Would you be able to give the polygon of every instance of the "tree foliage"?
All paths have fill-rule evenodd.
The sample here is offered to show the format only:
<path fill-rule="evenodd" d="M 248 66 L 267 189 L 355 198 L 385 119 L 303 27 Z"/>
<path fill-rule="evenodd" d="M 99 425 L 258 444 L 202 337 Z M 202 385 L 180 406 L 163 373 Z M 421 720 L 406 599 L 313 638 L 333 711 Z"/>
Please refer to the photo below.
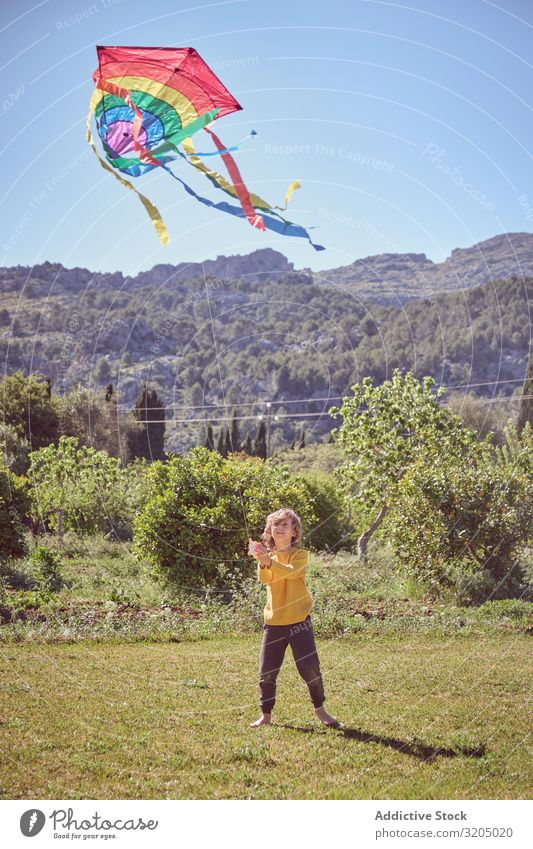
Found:
<path fill-rule="evenodd" d="M 225 587 L 232 581 L 239 582 L 256 568 L 246 555 L 248 535 L 256 537 L 263 531 L 266 515 L 282 506 L 292 507 L 301 515 L 304 527 L 311 528 L 317 520 L 309 504 L 308 490 L 301 481 L 293 480 L 286 469 L 260 462 L 256 459 L 227 459 L 202 447 L 196 447 L 187 456 L 169 457 L 165 463 L 154 462 L 148 470 L 149 497 L 136 519 L 134 529 L 134 546 L 139 556 L 151 563 L 155 574 L 183 589 L 204 589 L 208 587 Z"/>
<path fill-rule="evenodd" d="M 350 550 L 354 543 L 354 534 L 350 524 L 347 503 L 335 480 L 329 475 L 315 471 L 302 474 L 295 475 L 296 480 L 301 481 L 307 492 L 310 505 L 317 518 L 315 525 L 307 529 L 307 537 L 310 546 L 317 550 L 323 550 L 336 551 L 342 549 Z"/>
<path fill-rule="evenodd" d="M 336 433 L 337 440 L 347 454 L 347 462 L 339 471 L 348 495 L 371 521 L 383 506 L 392 507 L 398 484 L 409 467 L 416 459 L 429 455 L 436 456 L 440 451 L 462 457 L 466 457 L 476 444 L 476 434 L 461 425 L 460 419 L 437 401 L 444 391 L 433 392 L 434 380 L 427 376 L 420 382 L 409 372 L 403 378 L 399 370 L 395 370 L 392 379 L 374 387 L 372 379 L 367 378 L 352 387 L 352 395 L 344 398 L 341 408 L 331 408 L 332 416 L 342 416 L 343 423 Z"/>
<path fill-rule="evenodd" d="M 530 356 L 528 372 L 523 388 L 518 417 L 517 422 L 517 428 L 521 432 L 528 422 L 530 426 L 533 430 L 533 351 Z"/>
<path fill-rule="evenodd" d="M 253 445 L 253 454 L 258 457 L 266 460 L 267 454 L 267 444 L 266 427 L 264 419 L 261 419 L 260 423 L 259 423 L 255 439 Z"/>
<path fill-rule="evenodd" d="M 75 436 L 81 445 L 87 446 L 121 459 L 123 463 L 130 463 L 135 455 L 132 448 L 144 431 L 144 425 L 129 411 L 118 411 L 118 397 L 111 384 L 105 388 L 90 390 L 78 385 L 70 392 L 58 397 L 59 436 Z"/>
<path fill-rule="evenodd" d="M 142 475 L 143 464 L 122 469 L 119 459 L 89 447 L 80 445 L 76 437 L 61 437 L 57 446 L 51 445 L 31 453 L 28 477 L 31 485 L 32 513 L 34 517 L 44 522 L 53 530 L 58 529 L 61 514 L 63 528 L 85 533 L 109 530 L 115 521 L 121 521 L 135 509 L 135 499 L 140 497 L 134 485 Z"/>
<path fill-rule="evenodd" d="M 30 511 L 29 499 L 26 480 L 10 471 L 1 460 L 0 463 L 0 559 L 24 557 L 27 550 L 24 523 Z"/>
<path fill-rule="evenodd" d="M 148 390 L 146 382 L 141 389 L 136 401 L 133 414 L 142 426 L 137 432 L 130 434 L 130 445 L 133 456 L 145 459 L 149 461 L 164 459 L 165 419 L 165 410 L 163 401 L 159 398 L 156 389 Z"/>
<path fill-rule="evenodd" d="M 348 454 L 348 464 L 340 470 L 350 498 L 366 511 L 369 521 L 379 508 L 381 520 L 386 515 L 383 527 L 403 568 L 425 588 L 436 594 L 453 588 L 462 602 L 469 602 L 516 593 L 521 585 L 517 553 L 530 536 L 533 511 L 533 449 L 530 429 L 526 428 L 524 438 L 520 440 L 515 427 L 504 431 L 506 441 L 503 446 L 494 446 L 489 436 L 480 443 L 475 432 L 465 428 L 457 417 L 438 403 L 438 394 L 432 392 L 433 379 L 425 378 L 420 384 L 410 373 L 403 377 L 396 371 L 391 380 L 376 388 L 368 378 L 353 388 L 353 397 L 345 398 L 340 412 L 344 419 L 337 438 Z"/>
<path fill-rule="evenodd" d="M 2 406 L 2 418 L 4 423 L 12 427 L 20 438 L 26 440 L 33 451 L 51 442 L 57 437 L 58 421 L 57 397 L 51 395 L 50 382 L 39 375 L 31 375 L 27 377 L 20 370 L 12 374 L 3 378 L 0 382 L 0 402 Z"/>
<path fill-rule="evenodd" d="M 513 463 L 497 464 L 486 446 L 479 456 L 466 462 L 457 455 L 442 452 L 429 463 L 427 456 L 416 459 L 405 473 L 396 491 L 395 508 L 389 516 L 388 528 L 393 548 L 409 574 L 437 594 L 445 588 L 453 588 L 461 603 L 478 602 L 515 595 L 524 589 L 517 554 L 532 532 L 533 500 L 533 478 Z"/>

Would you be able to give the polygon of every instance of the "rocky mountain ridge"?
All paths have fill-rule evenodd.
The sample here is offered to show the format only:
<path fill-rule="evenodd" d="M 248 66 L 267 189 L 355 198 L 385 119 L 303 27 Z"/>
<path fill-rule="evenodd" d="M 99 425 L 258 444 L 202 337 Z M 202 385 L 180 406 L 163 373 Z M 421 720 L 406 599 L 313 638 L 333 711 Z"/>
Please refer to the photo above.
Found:
<path fill-rule="evenodd" d="M 66 269 L 62 264 L 47 262 L 30 268 L 21 266 L 0 269 L 0 292 L 23 292 L 28 296 L 40 297 L 49 293 L 79 294 L 88 290 L 132 291 L 149 285 L 174 287 L 186 280 L 218 281 L 245 280 L 257 282 L 291 278 L 294 274 L 324 285 L 339 286 L 365 300 L 386 304 L 396 304 L 415 298 L 427 298 L 433 294 L 473 288 L 500 279 L 520 279 L 533 275 L 533 233 L 502 233 L 467 248 L 456 248 L 442 263 L 435 263 L 424 254 L 409 253 L 403 254 L 384 253 L 360 258 L 348 265 L 318 272 L 307 269 L 295 269 L 283 254 L 270 248 L 260 249 L 246 255 L 221 256 L 198 263 L 160 264 L 131 278 L 119 272 L 95 273 L 83 268 Z"/>

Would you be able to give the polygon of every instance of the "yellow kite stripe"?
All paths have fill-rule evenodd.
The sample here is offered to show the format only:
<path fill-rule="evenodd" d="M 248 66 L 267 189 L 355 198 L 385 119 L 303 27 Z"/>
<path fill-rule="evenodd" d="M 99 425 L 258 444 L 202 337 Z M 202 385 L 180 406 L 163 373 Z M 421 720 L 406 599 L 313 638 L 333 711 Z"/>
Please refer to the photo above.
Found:
<path fill-rule="evenodd" d="M 151 202 L 148 198 L 136 190 L 132 184 L 117 174 L 115 170 L 106 163 L 99 155 L 95 145 L 91 131 L 91 120 L 97 105 L 102 95 L 101 91 L 95 90 L 91 98 L 86 125 L 86 138 L 102 167 L 109 172 L 124 186 L 135 193 L 139 198 L 146 210 L 162 244 L 168 244 L 170 240 L 169 234 L 165 224 L 157 208 Z"/>
<path fill-rule="evenodd" d="M 192 102 L 186 96 L 175 89 L 157 81 L 148 78 L 137 76 L 122 77 L 110 78 L 108 81 L 120 87 L 131 91 L 135 90 L 140 91 L 165 102 L 172 106 L 178 114 L 183 126 L 198 117 L 198 111 Z"/>

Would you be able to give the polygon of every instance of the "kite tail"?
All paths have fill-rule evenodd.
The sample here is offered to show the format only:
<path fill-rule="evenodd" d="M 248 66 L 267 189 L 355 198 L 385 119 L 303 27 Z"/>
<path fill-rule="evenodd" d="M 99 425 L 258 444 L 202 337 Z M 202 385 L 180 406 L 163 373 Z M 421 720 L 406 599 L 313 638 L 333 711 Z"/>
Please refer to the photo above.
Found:
<path fill-rule="evenodd" d="M 252 204 L 248 190 L 245 185 L 239 170 L 231 154 L 227 150 L 215 133 L 207 127 L 203 129 L 210 135 L 219 151 L 223 161 L 233 182 L 233 184 L 245 216 L 251 225 L 262 231 L 266 230 L 263 219 L 256 211 Z"/>
<path fill-rule="evenodd" d="M 256 130 L 251 130 L 250 133 L 233 146 L 220 150 L 207 152 L 203 152 L 195 151 L 194 155 L 197 157 L 208 157 L 221 155 L 223 153 L 233 152 L 241 149 L 241 147 L 245 141 L 252 137 L 256 136 L 257 134 Z"/>
<path fill-rule="evenodd" d="M 285 205 L 282 207 L 276 206 L 271 208 L 283 211 L 286 210 L 291 199 L 294 191 L 295 190 L 300 188 L 301 184 L 299 180 L 294 180 L 289 186 L 285 195 L 284 199 Z"/>
<path fill-rule="evenodd" d="M 249 192 L 249 198 L 254 207 L 267 214 L 262 216 L 265 228 L 286 236 L 293 236 L 306 238 L 312 247 L 318 251 L 324 250 L 323 246 L 314 243 L 306 229 L 289 221 L 281 216 L 267 201 L 255 194 Z M 221 175 L 203 163 L 196 155 L 192 139 L 188 138 L 183 140 L 183 147 L 188 157 L 186 161 L 205 174 L 214 185 L 233 197 L 237 197 L 236 187 L 231 184 Z M 234 215 L 242 216 L 242 212 L 236 207 L 226 204 L 214 204 L 205 200 L 201 201 L 209 205 Z M 295 189 L 300 187 L 299 181 L 294 181 L 288 188 L 285 199 L 287 205 Z M 166 169 L 171 173 L 171 169 Z"/>
<path fill-rule="evenodd" d="M 136 194 L 147 212 L 159 238 L 161 244 L 168 244 L 170 240 L 168 231 L 160 213 L 156 206 L 145 196 L 141 193 L 128 181 L 116 173 L 99 155 L 94 142 L 91 131 L 91 120 L 101 94 L 96 89 L 91 98 L 86 125 L 86 138 L 102 167 L 109 172 L 124 186 Z"/>

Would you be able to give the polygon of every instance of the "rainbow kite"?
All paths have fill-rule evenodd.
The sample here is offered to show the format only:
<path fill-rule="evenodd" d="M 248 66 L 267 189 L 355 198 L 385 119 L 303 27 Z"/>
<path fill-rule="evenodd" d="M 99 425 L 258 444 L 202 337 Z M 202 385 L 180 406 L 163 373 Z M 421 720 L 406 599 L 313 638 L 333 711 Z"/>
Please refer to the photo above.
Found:
<path fill-rule="evenodd" d="M 156 167 L 164 168 L 190 195 L 205 205 L 248 220 L 251 225 L 261 230 L 272 230 L 283 235 L 305 237 L 316 250 L 323 250 L 322 246 L 314 244 L 306 230 L 282 217 L 276 210 L 285 209 L 294 190 L 301 185 L 295 180 L 287 190 L 284 207 L 274 207 L 247 189 L 230 151 L 238 149 L 240 143 L 228 149 L 208 126 L 215 120 L 242 108 L 193 48 L 157 48 L 97 46 L 98 67 L 92 76 L 96 87 L 91 99 L 87 123 L 87 139 L 103 167 L 110 172 L 125 186 L 137 194 L 146 209 L 162 243 L 169 243 L 168 231 L 157 208 L 127 180 L 117 173 L 138 177 Z M 179 157 L 204 174 L 212 184 L 239 202 L 240 206 L 226 201 L 215 202 L 198 194 L 170 169 L 169 164 Z M 191 136 L 202 128 L 214 142 L 216 150 L 210 153 L 196 151 Z M 206 165 L 202 159 L 218 154 L 227 168 L 230 181 Z M 98 154 L 91 132 L 91 122 L 93 114 L 107 163 Z"/>

